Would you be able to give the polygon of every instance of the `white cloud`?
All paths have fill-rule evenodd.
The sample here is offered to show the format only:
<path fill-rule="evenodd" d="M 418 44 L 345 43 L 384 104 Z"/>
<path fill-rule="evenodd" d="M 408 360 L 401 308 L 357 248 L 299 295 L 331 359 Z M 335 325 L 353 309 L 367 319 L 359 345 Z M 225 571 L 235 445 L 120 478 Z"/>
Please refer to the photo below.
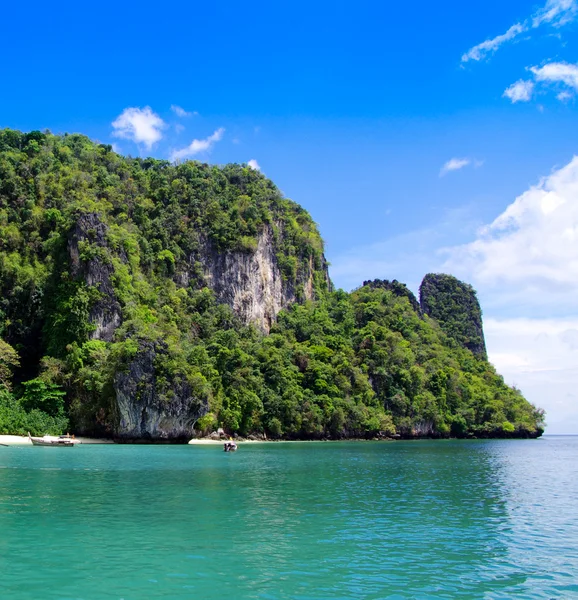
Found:
<path fill-rule="evenodd" d="M 177 116 L 182 118 L 184 117 L 188 117 L 193 116 L 199 114 L 196 112 L 189 112 L 177 105 L 171 105 L 171 111 L 173 111 Z"/>
<path fill-rule="evenodd" d="M 464 54 L 461 59 L 463 63 L 471 60 L 479 61 L 485 58 L 490 54 L 494 52 L 505 43 L 512 40 L 521 34 L 544 24 L 550 25 L 554 27 L 559 27 L 571 22 L 576 16 L 578 12 L 577 0 L 548 0 L 544 6 L 528 19 L 513 25 L 503 34 L 487 40 L 473 47 Z"/>
<path fill-rule="evenodd" d="M 551 62 L 540 67 L 534 66 L 529 69 L 532 73 L 536 81 L 540 84 L 559 84 L 569 87 L 573 90 L 578 91 L 578 64 L 573 64 L 562 62 Z M 506 89 L 503 96 L 509 98 L 513 103 L 521 101 L 526 102 L 531 99 L 535 89 L 535 83 L 530 80 L 519 80 Z M 557 99 L 561 101 L 567 101 L 573 96 L 568 90 L 563 90 L 557 94 Z"/>
<path fill-rule="evenodd" d="M 576 15 L 578 7 L 576 0 L 548 0 L 545 6 L 534 15 L 533 20 L 533 27 L 537 27 L 543 23 L 549 23 L 556 27 L 561 26 L 573 20 Z"/>
<path fill-rule="evenodd" d="M 578 359 L 578 316 L 564 319 L 554 319 L 520 318 L 504 319 L 486 318 L 484 324 L 485 335 L 490 359 L 507 383 L 519 387 L 528 400 L 546 410 L 547 433 L 578 433 L 578 370 L 576 366 Z"/>
<path fill-rule="evenodd" d="M 531 67 L 531 71 L 534 75 L 536 80 L 546 82 L 560 82 L 578 91 L 578 65 L 561 62 L 552 62 L 540 67 Z"/>
<path fill-rule="evenodd" d="M 467 166 L 471 163 L 471 159 L 467 158 L 452 158 L 444 164 L 440 171 L 440 177 L 444 176 L 449 172 L 461 169 Z"/>
<path fill-rule="evenodd" d="M 503 96 L 509 98 L 512 103 L 521 102 L 526 102 L 531 99 L 534 89 L 534 83 L 530 80 L 519 80 L 505 90 Z"/>
<path fill-rule="evenodd" d="M 492 305 L 516 305 L 519 312 L 523 310 L 534 315 L 570 313 L 578 314 L 576 299 L 578 295 L 578 157 L 574 157 L 567 165 L 557 170 L 521 195 L 500 215 L 488 226 L 480 230 L 477 239 L 471 243 L 448 249 L 449 258 L 445 265 L 450 272 L 465 274 L 486 290 L 486 294 L 492 297 Z"/>
<path fill-rule="evenodd" d="M 578 156 L 566 165 L 557 169 L 519 196 L 489 226 L 478 228 L 476 215 L 465 208 L 451 212 L 428 228 L 393 237 L 382 242 L 355 249 L 332 259 L 331 275 L 338 284 L 352 287 L 367 279 L 378 277 L 403 281 L 416 293 L 422 276 L 428 272 L 446 272 L 472 284 L 477 290 L 485 316 L 484 326 L 489 357 L 508 383 L 517 385 L 527 399 L 547 411 L 548 433 L 578 433 L 578 271 Z M 453 240 L 461 238 L 475 241 L 458 245 Z"/>
<path fill-rule="evenodd" d="M 171 161 L 186 159 L 202 152 L 210 150 L 214 144 L 222 139 L 225 129 L 223 128 L 219 128 L 210 136 L 202 140 L 194 139 L 189 146 L 172 152 L 171 157 Z"/>
<path fill-rule="evenodd" d="M 114 129 L 113 136 L 131 140 L 138 144 L 143 144 L 146 148 L 150 150 L 152 146 L 162 138 L 162 131 L 166 126 L 165 122 L 147 106 L 143 108 L 134 107 L 126 108 L 112 124 Z"/>
<path fill-rule="evenodd" d="M 571 93 L 567 91 L 563 91 L 557 94 L 557 99 L 562 102 L 565 102 L 569 100 L 573 97 L 572 93 Z"/>
<path fill-rule="evenodd" d="M 441 268 L 473 284 L 478 291 L 486 316 L 484 326 L 490 359 L 508 383 L 517 385 L 530 401 L 547 410 L 548 433 L 578 433 L 578 302 L 578 162 L 575 156 L 568 164 L 556 170 L 515 199 L 491 224 L 481 229 L 473 242 L 448 249 L 449 259 Z"/>
<path fill-rule="evenodd" d="M 247 165 L 252 169 L 259 171 L 261 171 L 261 168 L 257 161 L 254 159 L 252 159 L 248 161 Z"/>
<path fill-rule="evenodd" d="M 482 60 L 490 53 L 495 51 L 504 43 L 515 38 L 517 36 L 527 30 L 527 26 L 525 24 L 517 23 L 509 28 L 505 33 L 483 42 L 473 47 L 461 57 L 462 62 L 467 62 L 471 60 L 478 61 Z"/>

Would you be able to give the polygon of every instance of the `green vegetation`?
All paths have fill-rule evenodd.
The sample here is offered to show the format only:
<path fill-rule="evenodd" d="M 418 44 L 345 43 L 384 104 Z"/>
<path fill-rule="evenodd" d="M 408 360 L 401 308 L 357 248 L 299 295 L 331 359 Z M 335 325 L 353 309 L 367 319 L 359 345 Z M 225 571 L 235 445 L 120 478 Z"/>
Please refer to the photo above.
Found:
<path fill-rule="evenodd" d="M 410 291 L 398 282 L 368 282 L 351 294 L 328 289 L 322 240 L 308 212 L 283 196 L 265 176 L 243 165 L 211 166 L 190 161 L 179 165 L 152 159 L 124 158 L 82 136 L 0 131 L 0 433 L 58 433 L 70 426 L 77 432 L 114 435 L 119 433 L 118 393 L 130 389 L 134 402 L 149 402 L 169 414 L 197 410 L 196 431 L 209 432 L 218 426 L 241 434 L 262 433 L 275 438 L 369 437 L 378 435 L 533 436 L 541 433 L 543 413 L 528 403 L 517 390 L 508 387 L 485 359 L 457 342 L 454 335 L 422 312 Z M 203 252 L 252 254 L 265 227 L 269 229 L 283 284 L 300 301 L 281 311 L 268 336 L 252 324 L 243 324 L 230 307 L 217 302 L 203 275 Z M 315 300 L 306 290 L 312 285 Z"/>
<path fill-rule="evenodd" d="M 437 321 L 445 333 L 459 345 L 470 350 L 477 356 L 483 359 L 487 358 L 482 322 L 482 312 L 475 291 L 471 286 L 460 281 L 451 275 L 441 274 L 427 274 L 420 285 L 420 301 L 423 312 Z"/>

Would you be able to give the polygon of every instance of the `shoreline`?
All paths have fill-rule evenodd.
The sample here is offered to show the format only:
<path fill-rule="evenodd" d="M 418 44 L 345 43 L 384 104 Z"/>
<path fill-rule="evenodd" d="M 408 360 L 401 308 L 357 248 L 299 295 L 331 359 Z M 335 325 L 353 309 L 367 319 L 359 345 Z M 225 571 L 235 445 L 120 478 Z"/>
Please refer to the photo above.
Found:
<path fill-rule="evenodd" d="M 241 445 L 258 444 L 281 444 L 347 442 L 386 442 L 432 440 L 447 441 L 461 439 L 469 440 L 498 439 L 538 439 L 543 436 L 531 437 L 484 437 L 450 438 L 417 437 L 409 438 L 392 437 L 382 438 L 354 438 L 332 439 L 254 439 L 237 438 L 232 440 Z M 188 441 L 180 440 L 115 440 L 104 438 L 94 438 L 79 436 L 75 438 L 83 445 L 143 445 L 185 445 L 212 446 L 223 445 L 229 439 L 193 438 Z M 0 434 L 0 447 L 21 446 L 29 446 L 33 445 L 27 436 L 8 435 Z"/>
<path fill-rule="evenodd" d="M 6 435 L 2 434 L 0 437 L 0 446 L 32 446 L 32 443 L 28 436 Z M 114 444 L 115 442 L 111 440 L 105 439 L 82 437 L 77 437 L 76 439 L 82 444 L 90 445 L 99 444 Z"/>

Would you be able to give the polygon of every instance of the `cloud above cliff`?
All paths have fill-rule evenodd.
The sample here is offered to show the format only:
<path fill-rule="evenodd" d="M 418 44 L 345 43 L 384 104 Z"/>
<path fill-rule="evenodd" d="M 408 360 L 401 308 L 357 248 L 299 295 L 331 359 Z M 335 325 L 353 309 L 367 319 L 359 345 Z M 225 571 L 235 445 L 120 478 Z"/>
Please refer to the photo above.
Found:
<path fill-rule="evenodd" d="M 204 139 L 194 139 L 189 145 L 182 149 L 173 151 L 170 156 L 171 161 L 183 160 L 194 156 L 200 153 L 209 151 L 215 143 L 221 140 L 226 130 L 222 127 L 218 129 L 211 135 Z"/>
<path fill-rule="evenodd" d="M 578 431 L 578 306 L 576 299 L 578 295 L 578 157 L 574 157 L 569 163 L 555 170 L 516 198 L 492 223 L 480 229 L 472 242 L 444 249 L 447 261 L 439 268 L 471 282 L 478 291 L 486 316 L 484 323 L 489 357 L 508 383 L 517 385 L 529 400 L 546 410 L 549 432 L 574 433 Z"/>
<path fill-rule="evenodd" d="M 519 386 L 529 400 L 547 411 L 547 423 L 551 432 L 570 433 L 578 431 L 578 307 L 576 300 L 578 293 L 578 157 L 574 157 L 568 164 L 555 170 L 519 196 L 490 225 L 480 228 L 473 242 L 443 249 L 447 259 L 439 270 L 450 272 L 474 285 L 478 292 L 487 317 L 484 324 L 490 361 L 494 363 L 507 382 Z"/>
<path fill-rule="evenodd" d="M 549 175 L 515 199 L 493 222 L 480 230 L 476 240 L 468 244 L 445 250 L 450 255 L 444 267 L 454 272 L 467 274 L 485 288 L 499 290 L 502 300 L 510 302 L 514 297 L 523 303 L 555 308 L 559 313 L 561 306 L 576 307 L 575 299 L 578 292 L 578 157 L 574 157 L 568 164 Z"/>
<path fill-rule="evenodd" d="M 548 412 L 547 420 L 550 432 L 565 433 L 578 432 L 578 296 L 578 156 L 554 170 L 511 201 L 504 211 L 488 224 L 480 226 L 473 209 L 447 211 L 443 217 L 425 228 L 392 237 L 379 243 L 353 249 L 332 259 L 331 276 L 342 284 L 359 285 L 363 280 L 377 277 L 403 280 L 416 293 L 422 276 L 429 271 L 450 273 L 473 285 L 477 290 L 485 316 L 484 323 L 489 358 L 508 383 L 517 385 L 528 399 Z M 460 237 L 468 239 L 466 243 L 456 244 L 450 241 Z"/>
<path fill-rule="evenodd" d="M 166 128 L 166 124 L 160 116 L 154 112 L 148 105 L 143 108 L 133 107 L 126 108 L 112 123 L 113 130 L 113 136 L 130 140 L 138 144 L 144 145 L 149 151 L 154 144 L 162 139 L 163 135 L 162 131 Z"/>

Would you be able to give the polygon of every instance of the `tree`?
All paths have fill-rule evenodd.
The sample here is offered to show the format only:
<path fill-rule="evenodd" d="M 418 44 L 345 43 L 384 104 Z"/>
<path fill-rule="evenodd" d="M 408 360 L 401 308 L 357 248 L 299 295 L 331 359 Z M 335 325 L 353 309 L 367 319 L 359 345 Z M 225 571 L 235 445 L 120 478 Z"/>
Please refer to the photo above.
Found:
<path fill-rule="evenodd" d="M 11 389 L 11 382 L 12 372 L 14 368 L 18 367 L 20 363 L 18 354 L 11 345 L 0 339 L 0 386 L 2 386 L 9 390 Z"/>

